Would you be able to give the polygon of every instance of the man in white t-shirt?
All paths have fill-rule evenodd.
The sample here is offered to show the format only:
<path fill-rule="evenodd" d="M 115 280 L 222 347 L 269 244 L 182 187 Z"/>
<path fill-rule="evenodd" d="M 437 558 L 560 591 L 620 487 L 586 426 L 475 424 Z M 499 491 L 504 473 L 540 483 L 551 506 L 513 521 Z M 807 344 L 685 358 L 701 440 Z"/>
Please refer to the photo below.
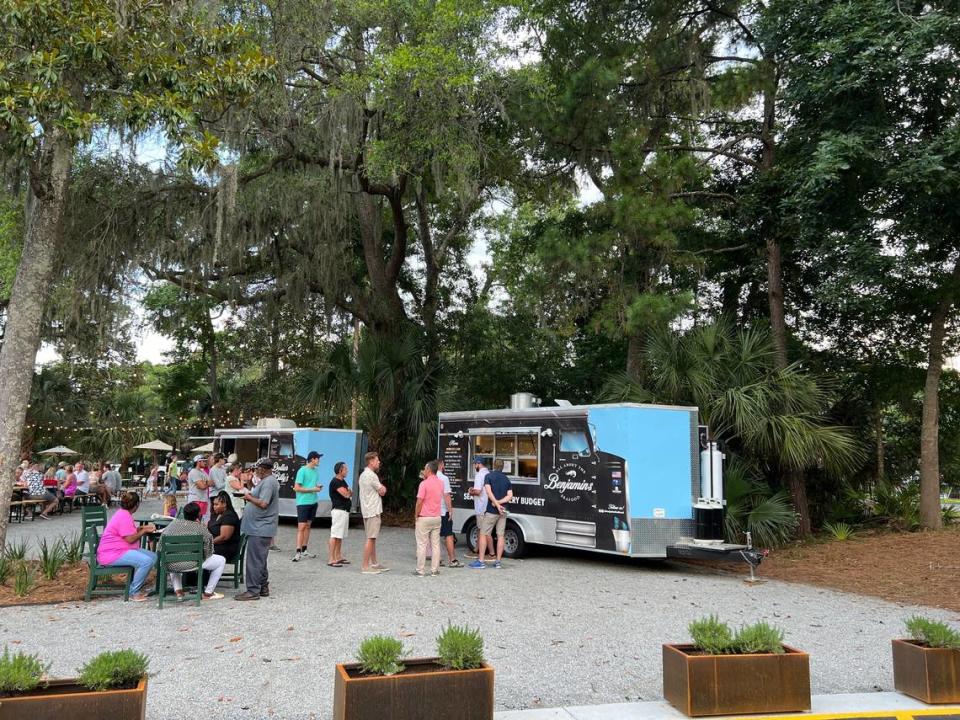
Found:
<path fill-rule="evenodd" d="M 77 482 L 77 495 L 88 495 L 90 491 L 90 481 L 89 474 L 82 462 L 77 462 L 76 467 L 75 474 Z"/>
<path fill-rule="evenodd" d="M 205 521 L 208 517 L 210 488 L 214 483 L 205 471 L 206 467 L 206 457 L 199 455 L 194 458 L 194 467 L 189 471 L 187 479 L 188 491 L 187 502 L 195 502 L 200 506 L 201 512 L 201 516 Z"/>
<path fill-rule="evenodd" d="M 359 477 L 358 484 L 360 495 L 360 507 L 363 518 L 366 540 L 361 567 L 362 574 L 378 574 L 389 569 L 379 564 L 376 555 L 376 541 L 381 527 L 382 499 L 386 492 L 385 486 L 380 482 L 377 473 L 380 467 L 380 460 L 377 452 L 367 452 L 364 457 L 365 467 Z"/>
<path fill-rule="evenodd" d="M 437 475 L 443 483 L 443 493 L 441 501 L 441 525 L 440 534 L 441 540 L 446 546 L 449 567 L 456 568 L 464 567 L 456 557 L 455 552 L 455 536 L 452 518 L 452 495 L 450 482 L 444 471 L 444 459 L 437 459 L 438 469 Z"/>
<path fill-rule="evenodd" d="M 474 498 L 474 507 L 476 518 L 476 525 L 478 529 L 478 562 L 483 563 L 483 559 L 486 551 L 486 537 L 479 532 L 480 524 L 480 519 L 486 512 L 488 500 L 484 487 L 486 477 L 489 471 L 485 464 L 486 460 L 482 457 L 474 457 L 474 464 L 475 475 L 473 487 L 468 489 L 468 494 Z"/>

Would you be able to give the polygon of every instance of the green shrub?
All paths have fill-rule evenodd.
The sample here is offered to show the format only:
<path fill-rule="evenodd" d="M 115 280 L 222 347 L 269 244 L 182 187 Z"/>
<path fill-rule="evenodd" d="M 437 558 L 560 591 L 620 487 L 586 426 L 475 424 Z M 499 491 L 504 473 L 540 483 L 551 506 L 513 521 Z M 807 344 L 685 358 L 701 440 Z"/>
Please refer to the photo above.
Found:
<path fill-rule="evenodd" d="M 734 638 L 730 627 L 715 615 L 711 615 L 705 618 L 691 622 L 688 628 L 690 634 L 696 647 L 707 654 L 726 654 L 734 651 L 733 646 Z"/>
<path fill-rule="evenodd" d="M 21 652 L 10 655 L 9 648 L 5 647 L 3 654 L 0 658 L 0 696 L 28 693 L 40 685 L 49 667 L 41 662 L 38 656 Z"/>
<path fill-rule="evenodd" d="M 90 690 L 97 691 L 135 687 L 140 680 L 147 675 L 149 661 L 146 656 L 131 649 L 103 652 L 93 658 L 78 670 L 78 684 Z"/>
<path fill-rule="evenodd" d="M 854 529 L 846 523 L 842 522 L 833 523 L 826 522 L 823 527 L 835 540 L 844 541 L 852 538 L 855 534 Z"/>
<path fill-rule="evenodd" d="M 25 539 L 18 542 L 8 542 L 4 551 L 4 555 L 9 559 L 13 561 L 21 561 L 25 559 L 27 555 L 29 544 Z"/>
<path fill-rule="evenodd" d="M 456 670 L 471 669 L 480 667 L 484 660 L 483 649 L 483 639 L 478 628 L 474 630 L 466 626 L 457 626 L 449 624 L 437 638 L 437 650 L 441 666 Z"/>
<path fill-rule="evenodd" d="M 403 671 L 406 667 L 399 661 L 403 654 L 403 646 L 401 640 L 380 635 L 376 635 L 365 639 L 361 643 L 357 655 L 357 659 L 361 666 L 363 673 L 377 675 L 392 675 Z"/>
<path fill-rule="evenodd" d="M 21 562 L 16 568 L 14 579 L 14 594 L 18 597 L 25 597 L 33 587 L 35 583 L 35 576 L 33 571 L 25 562 Z"/>
<path fill-rule="evenodd" d="M 944 526 L 950 525 L 960 520 L 960 512 L 956 505 L 947 505 L 942 507 L 942 522 Z"/>
<path fill-rule="evenodd" d="M 82 533 L 78 532 L 68 536 L 61 537 L 60 542 L 65 558 L 67 564 L 75 564 L 81 562 L 84 557 L 84 551 L 85 541 Z"/>
<path fill-rule="evenodd" d="M 735 652 L 742 654 L 752 654 L 761 653 L 784 654 L 783 646 L 784 632 L 780 629 L 761 621 L 740 628 L 735 635 L 733 643 L 735 647 Z"/>
<path fill-rule="evenodd" d="M 66 561 L 66 557 L 60 542 L 51 544 L 44 538 L 39 542 L 40 558 L 40 565 L 42 573 L 47 580 L 54 580 Z"/>
<path fill-rule="evenodd" d="M 918 616 L 912 616 L 905 623 L 908 631 L 913 639 L 930 647 L 960 649 L 960 634 L 945 623 Z"/>
<path fill-rule="evenodd" d="M 4 584 L 14 570 L 14 563 L 8 558 L 4 554 L 0 554 L 0 585 Z"/>

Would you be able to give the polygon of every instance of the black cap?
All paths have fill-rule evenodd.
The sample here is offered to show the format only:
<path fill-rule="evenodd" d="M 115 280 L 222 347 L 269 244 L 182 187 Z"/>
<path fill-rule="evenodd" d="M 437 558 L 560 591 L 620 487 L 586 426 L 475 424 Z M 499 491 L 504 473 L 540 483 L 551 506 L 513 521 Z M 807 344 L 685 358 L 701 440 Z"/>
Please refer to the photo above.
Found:
<path fill-rule="evenodd" d="M 260 458 L 256 463 L 256 467 L 268 469 L 272 469 L 274 465 L 274 461 L 269 458 Z"/>
<path fill-rule="evenodd" d="M 312 460 L 322 458 L 323 454 L 316 451 L 310 451 L 306 457 L 306 459 L 308 462 Z"/>

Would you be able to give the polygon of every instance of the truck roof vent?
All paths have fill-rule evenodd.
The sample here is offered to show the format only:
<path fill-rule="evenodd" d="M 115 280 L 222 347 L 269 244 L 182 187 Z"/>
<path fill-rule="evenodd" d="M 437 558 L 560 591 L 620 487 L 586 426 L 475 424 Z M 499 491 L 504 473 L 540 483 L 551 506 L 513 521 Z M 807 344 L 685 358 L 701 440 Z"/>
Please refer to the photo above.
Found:
<path fill-rule="evenodd" d="M 518 392 L 520 393 L 515 393 L 510 396 L 510 410 L 523 410 L 539 406 L 541 401 L 540 398 L 535 397 L 532 393 L 524 392 Z"/>
<path fill-rule="evenodd" d="M 259 418 L 257 422 L 257 428 L 290 429 L 296 428 L 297 426 L 295 421 L 287 418 Z"/>

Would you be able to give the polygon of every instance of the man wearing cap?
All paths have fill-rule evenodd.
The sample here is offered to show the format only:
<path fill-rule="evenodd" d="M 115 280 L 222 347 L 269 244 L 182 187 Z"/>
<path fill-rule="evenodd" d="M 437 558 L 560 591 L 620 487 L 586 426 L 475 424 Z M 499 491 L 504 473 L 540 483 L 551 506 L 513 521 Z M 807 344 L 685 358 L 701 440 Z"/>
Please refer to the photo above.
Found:
<path fill-rule="evenodd" d="M 314 558 L 317 556 L 308 552 L 308 546 L 311 527 L 317 513 L 318 503 L 318 494 L 323 486 L 319 481 L 318 465 L 322 454 L 316 451 L 310 451 L 307 456 L 307 463 L 299 468 L 295 477 L 294 488 L 296 495 L 297 523 L 297 541 L 296 550 L 292 560 L 298 562 L 305 558 Z"/>
<path fill-rule="evenodd" d="M 189 472 L 187 478 L 188 491 L 187 502 L 196 502 L 201 509 L 201 515 L 205 520 L 208 516 L 209 500 L 209 488 L 215 485 L 213 481 L 205 471 L 206 467 L 206 458 L 202 455 L 197 455 L 194 459 L 194 466 Z"/>
<path fill-rule="evenodd" d="M 279 512 L 279 484 L 277 478 L 272 474 L 273 462 L 266 457 L 257 462 L 255 472 L 260 481 L 252 490 L 245 493 L 244 498 L 246 505 L 241 523 L 241 534 L 247 536 L 245 572 L 245 583 L 246 591 L 235 596 L 238 601 L 258 600 L 269 595 L 269 581 L 267 565 L 270 545 L 277 532 Z"/>
<path fill-rule="evenodd" d="M 482 569 L 486 567 L 484 559 L 487 543 L 487 539 L 481 530 L 482 526 L 481 521 L 486 512 L 488 500 L 484 487 L 486 477 L 489 472 L 485 465 L 485 459 L 481 457 L 474 457 L 474 464 L 475 475 L 473 487 L 468 489 L 468 494 L 474 498 L 475 521 L 478 532 L 478 558 L 468 566 L 474 569 Z"/>

